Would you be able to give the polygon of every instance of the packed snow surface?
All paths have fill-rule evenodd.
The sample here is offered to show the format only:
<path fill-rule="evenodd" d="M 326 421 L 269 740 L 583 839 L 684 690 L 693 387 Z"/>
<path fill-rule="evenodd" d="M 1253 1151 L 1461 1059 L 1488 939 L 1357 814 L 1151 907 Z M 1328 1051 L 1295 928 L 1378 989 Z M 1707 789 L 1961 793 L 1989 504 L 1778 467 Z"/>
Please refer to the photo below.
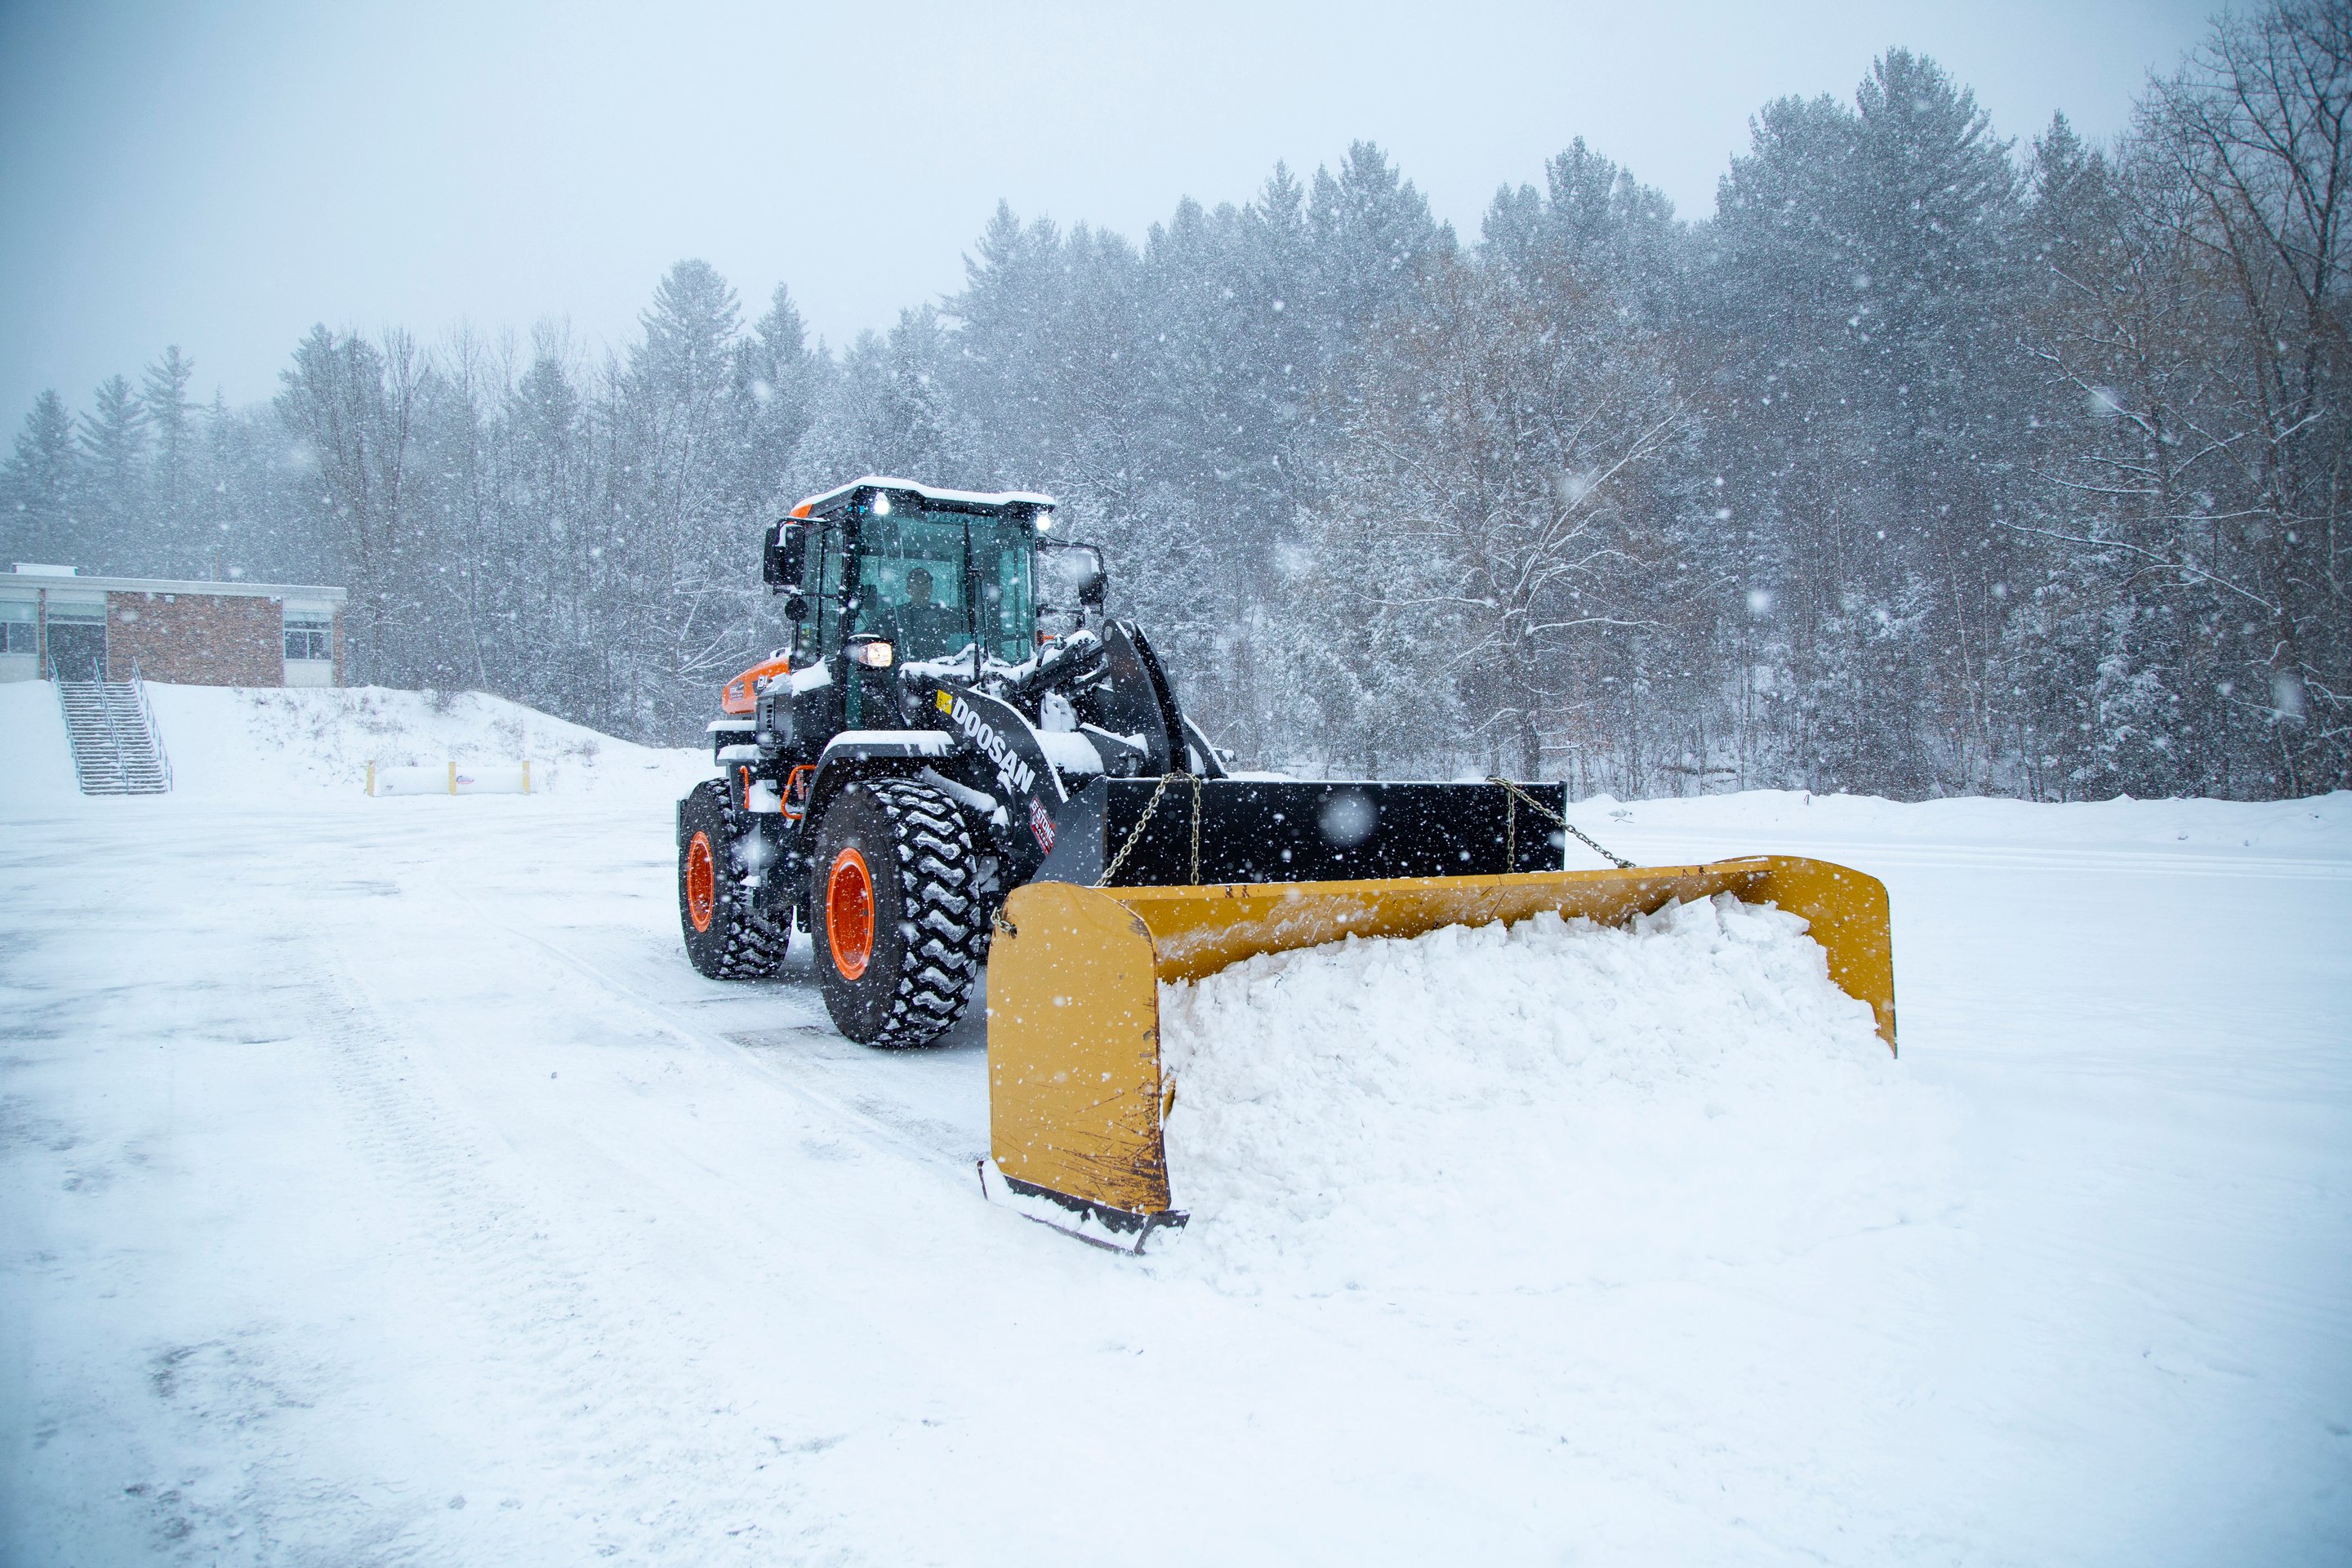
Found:
<path fill-rule="evenodd" d="M 1776 794 L 1685 802 L 1580 802 L 1579 826 L 1646 864 L 1771 849 L 1825 855 L 1885 878 L 1893 898 L 1903 1054 L 1890 1058 L 1782 916 L 1713 902 L 1610 932 L 1548 922 L 1263 959 L 1171 998 L 1171 1161 L 1192 1226 L 1134 1259 L 1084 1247 L 982 1197 L 987 1062 L 976 1019 L 923 1052 L 871 1052 L 830 1029 L 803 949 L 775 984 L 704 982 L 679 952 L 670 804 L 708 759 L 622 745 L 483 698 L 158 690 L 181 793 L 91 800 L 73 793 L 50 691 L 0 686 L 0 1562 L 558 1563 L 2343 1563 L 2352 1543 L 2352 802 L 1899 805 Z M 563 773 L 550 795 L 368 799 L 364 761 L 491 760 L 523 745 Z"/>
<path fill-rule="evenodd" d="M 1161 986 L 1162 1058 L 1178 1089 L 1167 1131 L 1171 1184 L 1195 1224 L 1180 1242 L 1230 1268 L 1282 1269 L 1306 1264 L 1355 1281 L 1446 1275 L 1523 1285 L 1667 1277 L 1700 1267 L 1768 1259 L 1928 1215 L 1948 1202 L 1949 1099 L 1905 1077 L 1873 1027 L 1871 1010 L 1836 987 L 1801 919 L 1725 896 L 1606 928 L 1547 913 L 1521 922 L 1260 955 L 1200 981 Z"/>

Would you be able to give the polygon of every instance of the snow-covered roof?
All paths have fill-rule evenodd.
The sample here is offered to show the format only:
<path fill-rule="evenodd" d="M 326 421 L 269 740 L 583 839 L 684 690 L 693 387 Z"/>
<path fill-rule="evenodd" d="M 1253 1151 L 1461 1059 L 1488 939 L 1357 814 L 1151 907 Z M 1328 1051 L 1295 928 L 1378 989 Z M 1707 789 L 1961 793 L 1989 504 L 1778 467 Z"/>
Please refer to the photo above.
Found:
<path fill-rule="evenodd" d="M 347 590 L 341 586 L 232 581 L 151 579 L 103 576 L 16 573 L 0 574 L 0 597 L 24 597 L 43 590 L 53 596 L 112 592 L 291 599 L 341 604 L 347 599 Z"/>
<path fill-rule="evenodd" d="M 1035 492 L 975 492 L 929 486 L 913 480 L 886 476 L 867 475 L 828 491 L 804 499 L 792 509 L 795 516 L 859 489 L 877 489 L 916 493 L 926 500 L 962 506 L 1001 507 L 1016 504 L 1050 509 L 1059 504 L 1054 497 Z"/>

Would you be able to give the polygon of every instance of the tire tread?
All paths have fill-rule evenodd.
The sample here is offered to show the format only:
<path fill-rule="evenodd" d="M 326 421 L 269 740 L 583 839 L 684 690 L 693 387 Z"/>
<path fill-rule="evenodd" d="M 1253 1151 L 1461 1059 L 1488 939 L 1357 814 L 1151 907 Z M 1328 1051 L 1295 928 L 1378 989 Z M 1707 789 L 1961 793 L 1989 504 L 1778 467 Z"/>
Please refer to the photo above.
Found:
<path fill-rule="evenodd" d="M 984 953 L 986 934 L 981 904 L 972 890 L 977 871 L 972 836 L 961 812 L 944 794 L 920 781 L 880 777 L 855 785 L 877 805 L 889 828 L 890 850 L 886 859 L 874 856 L 871 868 L 877 876 L 894 872 L 898 879 L 897 973 L 873 979 L 889 987 L 881 1024 L 866 1043 L 884 1048 L 906 1048 L 929 1044 L 955 1022 L 970 1000 Z M 835 1020 L 847 1030 L 850 1026 L 837 1010 Z"/>
<path fill-rule="evenodd" d="M 715 946 L 697 954 L 690 932 L 688 947 L 698 971 L 709 978 L 735 981 L 768 980 L 782 972 L 789 944 L 790 931 L 772 922 L 756 910 L 750 891 L 740 884 L 740 869 L 734 862 L 734 843 L 742 833 L 724 783 L 709 779 L 697 785 L 688 818 L 702 817 L 704 830 L 710 833 L 719 863 L 714 865 L 716 903 L 710 933 L 719 938 Z M 678 847 L 682 868 L 686 846 L 683 840 Z"/>

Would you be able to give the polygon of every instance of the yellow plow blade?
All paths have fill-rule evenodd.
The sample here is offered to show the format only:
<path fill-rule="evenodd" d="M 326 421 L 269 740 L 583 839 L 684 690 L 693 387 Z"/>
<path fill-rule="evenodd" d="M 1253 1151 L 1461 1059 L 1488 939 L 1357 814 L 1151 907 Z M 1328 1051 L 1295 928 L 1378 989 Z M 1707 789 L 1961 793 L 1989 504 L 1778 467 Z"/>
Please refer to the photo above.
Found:
<path fill-rule="evenodd" d="M 988 962 L 988 1045 L 992 1161 L 1014 1191 L 1048 1201 L 1138 1247 L 1153 1227 L 1183 1222 L 1172 1201 L 1160 1129 L 1170 1102 L 1160 1067 L 1159 983 L 1198 979 L 1250 956 L 1360 937 L 1411 937 L 1449 925 L 1518 921 L 1545 910 L 1612 926 L 1666 906 L 1727 893 L 1801 916 L 1826 953 L 1832 980 L 1874 1009 L 1878 1034 L 1895 1049 L 1895 1024 L 1888 898 L 1880 880 L 1848 868 L 1804 858 L 1759 857 L 1686 867 L 1327 882 L 1091 888 L 1034 881 L 1013 891 L 1000 917 Z"/>

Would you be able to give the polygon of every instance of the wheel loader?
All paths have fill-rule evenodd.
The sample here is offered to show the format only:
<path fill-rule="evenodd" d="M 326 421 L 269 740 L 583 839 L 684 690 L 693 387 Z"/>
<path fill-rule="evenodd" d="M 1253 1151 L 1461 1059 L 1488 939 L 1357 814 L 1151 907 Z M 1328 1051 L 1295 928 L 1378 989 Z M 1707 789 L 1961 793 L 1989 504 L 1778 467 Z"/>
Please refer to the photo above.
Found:
<path fill-rule="evenodd" d="M 981 1172 L 1035 1214 L 1087 1239 L 1135 1251 L 1156 1227 L 1179 1225 L 1160 1131 L 1173 1098 L 1159 1064 L 1158 988 L 1268 951 L 1556 912 L 1609 922 L 1724 891 L 1803 915 L 1838 984 L 1871 1005 L 1890 1050 L 1895 1026 L 1886 892 L 1873 877 L 1823 862 L 1771 856 L 1674 868 L 1569 868 L 1580 849 L 1562 784 L 1313 782 L 1231 773 L 1228 758 L 1188 716 L 1142 628 L 1105 616 L 1106 574 L 1097 548 L 1054 538 L 1057 502 L 1042 493 L 972 493 L 871 475 L 802 501 L 764 534 L 762 574 L 793 628 L 790 645 L 728 682 L 709 731 L 717 773 L 677 805 L 679 902 L 686 949 L 698 971 L 719 980 L 772 976 L 803 932 L 831 1019 L 849 1038 L 880 1047 L 920 1047 L 957 1021 L 986 965 L 992 1155 Z"/>

